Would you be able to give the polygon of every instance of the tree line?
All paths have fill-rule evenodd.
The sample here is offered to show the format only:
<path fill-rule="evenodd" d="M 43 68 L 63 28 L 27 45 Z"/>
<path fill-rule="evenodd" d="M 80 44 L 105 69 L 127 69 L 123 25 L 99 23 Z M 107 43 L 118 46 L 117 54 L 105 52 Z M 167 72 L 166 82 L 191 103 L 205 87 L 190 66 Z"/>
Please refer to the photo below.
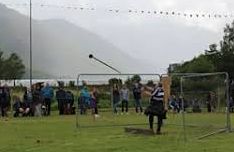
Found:
<path fill-rule="evenodd" d="M 230 23 L 232 24 L 227 24 L 224 28 L 224 32 L 222 40 L 217 44 L 210 44 L 208 49 L 203 52 L 205 53 L 203 53 L 189 61 L 185 62 L 179 66 L 175 67 L 173 71 L 169 71 L 169 73 L 202 73 L 223 72 L 227 72 L 229 75 L 229 77 L 232 81 L 234 78 L 234 22 Z M 225 77 L 217 76 L 216 77 L 198 78 L 194 78 L 189 80 L 186 84 L 184 89 L 191 90 L 203 91 L 214 90 L 218 87 L 225 85 L 224 83 Z M 172 91 L 177 92 L 178 92 L 180 84 L 179 79 L 179 77 L 174 77 L 172 80 Z"/>
<path fill-rule="evenodd" d="M 199 55 L 198 57 L 194 57 L 192 60 L 185 62 L 171 71 L 169 72 L 182 73 L 201 73 L 222 72 L 228 72 L 230 76 L 231 80 L 232 79 L 234 78 L 234 22 L 230 23 L 232 24 L 227 24 L 225 28 L 224 29 L 224 34 L 223 39 L 218 43 L 220 44 L 213 44 L 209 45 L 209 49 L 205 50 L 204 53 Z"/>

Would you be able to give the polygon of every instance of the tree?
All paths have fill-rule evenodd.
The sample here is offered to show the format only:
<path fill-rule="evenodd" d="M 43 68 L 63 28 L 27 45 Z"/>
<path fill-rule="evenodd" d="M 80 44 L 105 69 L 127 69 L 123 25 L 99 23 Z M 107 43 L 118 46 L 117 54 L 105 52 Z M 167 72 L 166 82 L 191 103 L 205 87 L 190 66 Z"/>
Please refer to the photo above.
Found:
<path fill-rule="evenodd" d="M 148 80 L 147 82 L 147 86 L 154 87 L 154 85 L 155 85 L 153 80 Z"/>
<path fill-rule="evenodd" d="M 230 25 L 226 25 L 225 29 L 224 30 L 224 34 L 223 39 L 220 43 L 221 53 L 221 60 L 219 64 L 219 70 L 221 71 L 225 71 L 229 73 L 232 78 L 234 77 L 234 22 Z"/>
<path fill-rule="evenodd" d="M 7 58 L 4 58 L 3 56 L 3 52 L 0 52 L 0 75 L 1 79 L 9 80 L 14 79 L 21 79 L 25 72 L 25 67 L 21 58 L 15 53 L 9 54 L 11 55 Z"/>
<path fill-rule="evenodd" d="M 132 82 L 130 77 L 129 76 L 125 82 L 124 81 L 125 85 L 129 88 L 132 88 Z"/>
<path fill-rule="evenodd" d="M 205 53 L 198 56 L 189 61 L 186 62 L 179 66 L 173 71 L 171 72 L 184 73 L 196 73 L 223 72 L 228 72 L 232 80 L 234 77 L 234 21 L 232 24 L 228 25 L 224 28 L 224 33 L 223 40 L 221 40 L 219 45 L 215 44 L 210 45 L 208 50 L 205 50 Z M 191 80 L 187 87 L 192 87 L 197 86 L 197 88 L 204 89 L 212 89 L 212 86 L 209 87 L 202 84 L 204 83 L 200 80 L 196 83 L 196 79 L 192 81 Z M 175 87 L 179 85 L 179 80 L 176 78 L 172 80 L 174 82 L 171 84 L 178 84 L 174 86 L 174 89 L 179 89 Z M 209 80 L 211 82 L 212 80 L 211 84 L 215 85 L 219 79 L 215 78 Z"/>
<path fill-rule="evenodd" d="M 210 61 L 206 55 L 201 55 L 199 56 L 194 58 L 190 61 L 186 62 L 180 66 L 176 68 L 176 72 L 179 73 L 204 73 L 215 72 L 215 68 L 214 64 Z"/>
<path fill-rule="evenodd" d="M 69 86 L 70 88 L 74 88 L 75 86 L 75 81 L 69 81 Z"/>
<path fill-rule="evenodd" d="M 226 25 L 226 26 L 224 29 L 224 33 L 223 40 L 221 40 L 220 45 L 220 50 L 217 49 L 218 46 L 214 44 L 212 45 L 210 45 L 210 49 L 205 51 L 206 56 L 211 60 L 215 67 L 217 72 L 228 72 L 231 77 L 233 78 L 234 76 L 234 39 L 234 22 L 230 25 Z"/>
<path fill-rule="evenodd" d="M 205 50 L 205 55 L 210 62 L 212 62 L 215 68 L 215 71 L 220 71 L 217 69 L 221 69 L 219 67 L 220 62 L 222 59 L 221 53 L 218 49 L 217 47 L 219 46 L 216 44 L 212 44 L 209 46 L 209 50 Z"/>
<path fill-rule="evenodd" d="M 122 83 L 122 80 L 117 78 L 113 78 L 109 79 L 108 83 L 109 81 L 109 85 L 113 86 L 111 85 L 115 84 L 120 85 L 121 87 Z"/>
<path fill-rule="evenodd" d="M 212 44 L 210 45 L 208 50 L 205 50 L 205 53 L 200 55 L 200 56 L 191 60 L 186 62 L 174 70 L 173 72 L 190 73 L 199 72 L 228 72 L 231 78 L 234 78 L 234 21 L 232 24 L 228 25 L 224 28 L 224 32 L 223 41 L 222 39 L 219 46 L 216 44 Z"/>
<path fill-rule="evenodd" d="M 140 82 L 141 81 L 141 77 L 138 75 L 133 75 L 132 77 L 128 77 L 126 81 L 125 82 L 125 86 L 126 84 L 128 88 L 132 88 L 133 84 L 137 82 Z"/>
<path fill-rule="evenodd" d="M 131 79 L 132 82 L 138 82 L 138 84 L 141 80 L 141 77 L 138 75 L 133 75 L 133 77 Z"/>

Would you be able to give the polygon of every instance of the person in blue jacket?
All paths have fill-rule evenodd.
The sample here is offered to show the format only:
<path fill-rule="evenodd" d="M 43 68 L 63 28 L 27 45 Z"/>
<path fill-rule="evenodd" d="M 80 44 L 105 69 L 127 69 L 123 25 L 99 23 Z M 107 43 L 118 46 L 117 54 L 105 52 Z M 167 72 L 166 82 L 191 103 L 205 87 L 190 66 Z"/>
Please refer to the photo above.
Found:
<path fill-rule="evenodd" d="M 43 90 L 41 90 L 44 102 L 45 108 L 46 106 L 46 112 L 47 110 L 46 115 L 50 116 L 48 115 L 50 115 L 51 107 L 51 102 L 54 96 L 54 91 L 52 87 L 47 83 L 46 84 L 42 89 Z"/>
<path fill-rule="evenodd" d="M 88 108 L 90 107 L 91 95 L 87 87 L 86 82 L 83 82 L 83 84 L 82 88 L 80 92 L 79 102 L 80 108 L 80 114 L 86 114 L 86 112 L 87 108 Z"/>

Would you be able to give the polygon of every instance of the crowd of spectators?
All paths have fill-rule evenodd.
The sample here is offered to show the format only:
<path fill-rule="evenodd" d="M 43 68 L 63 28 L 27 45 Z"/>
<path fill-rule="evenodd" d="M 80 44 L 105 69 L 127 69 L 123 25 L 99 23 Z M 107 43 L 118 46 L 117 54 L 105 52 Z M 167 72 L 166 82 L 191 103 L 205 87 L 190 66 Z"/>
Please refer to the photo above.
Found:
<path fill-rule="evenodd" d="M 6 86 L 0 87 L 0 112 L 2 117 L 7 117 L 8 115 L 8 110 L 9 112 L 12 106 L 13 116 L 16 117 L 23 116 L 21 117 L 30 116 L 49 116 L 51 113 L 51 105 L 53 101 L 54 97 L 55 98 L 58 104 L 59 113 L 60 115 L 67 114 L 73 114 L 75 113 L 74 102 L 74 96 L 72 92 L 68 90 L 66 91 L 63 86 L 64 85 L 60 85 L 59 89 L 56 91 L 47 83 L 38 83 L 34 85 L 33 85 L 31 89 L 29 88 L 24 88 L 24 92 L 22 96 L 17 95 L 13 95 L 12 98 L 12 105 L 11 102 L 11 97 L 10 88 Z"/>
<path fill-rule="evenodd" d="M 76 107 L 75 106 L 75 100 L 73 92 L 64 88 L 63 83 L 59 83 L 59 87 L 55 89 L 47 83 L 38 83 L 29 88 L 24 88 L 24 92 L 22 96 L 13 95 L 11 99 L 11 92 L 9 86 L 4 86 L 0 87 L 0 113 L 2 117 L 8 117 L 8 112 L 12 108 L 14 118 L 15 117 L 24 116 L 47 116 L 51 115 L 51 108 L 53 101 L 57 102 L 57 108 L 60 115 L 75 114 Z M 140 82 L 135 82 L 130 90 L 126 84 L 122 85 L 114 84 L 111 89 L 112 106 L 114 114 L 119 114 L 121 111 L 121 114 L 128 114 L 129 108 L 129 97 L 132 92 L 133 99 L 136 113 L 143 114 L 142 99 L 142 93 L 144 92 L 144 88 Z M 79 91 L 78 104 L 79 111 L 81 115 L 86 114 L 88 109 L 91 109 L 92 114 L 96 117 L 100 116 L 99 115 L 98 106 L 99 108 L 100 93 L 95 86 L 88 86 L 84 81 L 83 84 Z M 195 99 L 192 101 L 192 105 L 188 105 L 187 101 L 182 99 L 182 97 L 173 95 L 171 95 L 169 99 L 168 106 L 174 113 L 179 113 L 183 110 L 187 110 L 188 106 L 192 106 L 192 112 L 201 112 L 201 106 L 199 101 Z M 215 95 L 213 92 L 209 92 L 206 98 L 207 112 L 211 112 L 215 111 L 216 107 L 215 100 Z M 234 106 L 232 97 L 230 100 L 230 112 L 233 112 Z M 183 100 L 184 105 L 182 105 L 182 100 Z"/>

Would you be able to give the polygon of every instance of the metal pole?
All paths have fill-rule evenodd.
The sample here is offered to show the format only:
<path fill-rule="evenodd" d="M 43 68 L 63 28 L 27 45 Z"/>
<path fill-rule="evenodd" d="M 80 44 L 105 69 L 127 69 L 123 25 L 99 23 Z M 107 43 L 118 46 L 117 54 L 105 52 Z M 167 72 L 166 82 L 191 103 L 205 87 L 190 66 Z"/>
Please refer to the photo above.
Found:
<path fill-rule="evenodd" d="M 30 0 L 30 52 L 29 50 L 30 54 L 30 66 L 29 64 L 30 68 L 30 89 L 32 92 L 32 2 L 31 1 L 33 0 Z"/>
<path fill-rule="evenodd" d="M 79 113 L 79 104 L 78 106 L 79 102 L 78 104 L 79 100 L 79 85 L 80 79 L 80 75 L 78 75 L 77 82 L 77 98 L 76 111 L 76 128 L 78 129 L 80 125 L 79 122 L 79 117 L 78 119 L 79 115 L 78 117 Z"/>
<path fill-rule="evenodd" d="M 230 110 L 230 106 L 229 101 L 230 103 L 229 90 L 229 75 L 230 74 L 226 73 L 226 97 L 227 95 L 226 99 L 227 101 L 226 102 L 227 106 L 226 104 L 227 107 L 226 112 L 227 110 L 227 122 L 226 123 L 227 127 L 227 131 L 230 132 L 231 132 L 231 125 Z"/>
<path fill-rule="evenodd" d="M 183 85 L 183 77 L 181 77 L 180 81 L 181 79 L 180 83 L 181 95 L 182 100 L 181 98 L 182 102 L 182 122 L 184 134 L 184 141 L 186 142 L 187 141 L 186 134 L 185 119 L 185 115 L 184 100 Z"/>
<path fill-rule="evenodd" d="M 89 56 L 90 59 L 94 59 L 99 62 L 113 70 L 118 73 L 121 74 L 121 72 L 115 68 L 102 61 L 95 57 L 91 54 Z"/>

